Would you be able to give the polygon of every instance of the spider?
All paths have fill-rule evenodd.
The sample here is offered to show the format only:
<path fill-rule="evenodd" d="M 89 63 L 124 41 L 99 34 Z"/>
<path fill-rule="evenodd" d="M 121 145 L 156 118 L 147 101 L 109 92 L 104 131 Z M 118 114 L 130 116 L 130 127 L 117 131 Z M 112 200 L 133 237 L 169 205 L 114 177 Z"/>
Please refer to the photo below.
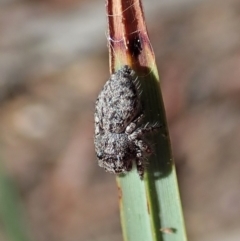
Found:
<path fill-rule="evenodd" d="M 142 110 L 140 98 L 139 83 L 135 77 L 135 73 L 129 66 L 125 65 L 113 74 L 105 84 L 96 101 L 95 122 L 95 148 L 99 166 L 104 168 L 107 172 L 118 174 L 129 172 L 132 169 L 133 161 L 135 161 L 138 173 L 141 179 L 144 177 L 145 157 L 153 152 L 150 147 L 144 140 L 143 141 L 145 134 L 150 133 L 160 128 L 160 124 L 155 124 L 153 125 L 147 124 L 143 126 L 139 125 L 144 117 Z"/>

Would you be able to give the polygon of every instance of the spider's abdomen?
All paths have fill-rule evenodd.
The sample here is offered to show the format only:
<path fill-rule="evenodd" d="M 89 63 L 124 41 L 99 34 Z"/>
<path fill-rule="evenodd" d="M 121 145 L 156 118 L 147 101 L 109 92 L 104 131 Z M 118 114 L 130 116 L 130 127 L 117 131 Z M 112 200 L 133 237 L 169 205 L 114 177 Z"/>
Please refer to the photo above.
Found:
<path fill-rule="evenodd" d="M 131 68 L 127 66 L 123 66 L 121 69 L 111 76 L 104 86 L 98 97 L 96 105 L 96 115 L 100 121 L 100 125 L 104 131 L 109 131 L 115 133 L 122 133 L 125 129 L 128 124 L 134 119 L 139 111 L 140 107 L 140 100 L 138 91 L 134 77 L 134 72 Z"/>

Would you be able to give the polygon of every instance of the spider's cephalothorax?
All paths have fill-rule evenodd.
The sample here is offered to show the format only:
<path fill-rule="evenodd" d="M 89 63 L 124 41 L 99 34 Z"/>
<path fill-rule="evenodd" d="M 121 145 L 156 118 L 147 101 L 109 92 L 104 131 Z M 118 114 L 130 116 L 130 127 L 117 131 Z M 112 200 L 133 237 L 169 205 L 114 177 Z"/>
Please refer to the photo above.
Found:
<path fill-rule="evenodd" d="M 96 102 L 95 119 L 95 138 L 94 143 L 99 165 L 109 172 L 118 174 L 127 172 L 132 169 L 132 161 L 136 162 L 137 171 L 142 179 L 144 172 L 144 157 L 152 152 L 149 146 L 143 139 L 145 133 L 151 132 L 159 128 L 159 124 L 152 125 L 138 126 L 144 116 L 142 113 L 139 90 L 139 85 L 134 72 L 129 66 L 125 65 L 119 70 L 111 76 L 104 86 L 98 97 Z"/>

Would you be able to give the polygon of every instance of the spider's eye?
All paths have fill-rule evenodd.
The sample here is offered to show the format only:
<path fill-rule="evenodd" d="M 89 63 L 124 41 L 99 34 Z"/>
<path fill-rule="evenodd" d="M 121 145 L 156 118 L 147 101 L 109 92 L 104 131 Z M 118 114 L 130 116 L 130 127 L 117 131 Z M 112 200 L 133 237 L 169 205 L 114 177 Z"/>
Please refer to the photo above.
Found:
<path fill-rule="evenodd" d="M 102 159 L 103 157 L 102 153 L 97 153 L 97 157 L 98 159 Z"/>

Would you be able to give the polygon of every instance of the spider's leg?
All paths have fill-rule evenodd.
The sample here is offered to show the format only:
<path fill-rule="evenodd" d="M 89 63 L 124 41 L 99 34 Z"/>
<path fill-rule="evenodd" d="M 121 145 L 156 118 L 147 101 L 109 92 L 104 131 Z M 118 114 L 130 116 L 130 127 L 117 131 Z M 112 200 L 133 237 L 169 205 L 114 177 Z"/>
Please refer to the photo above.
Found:
<path fill-rule="evenodd" d="M 162 126 L 157 123 L 153 125 L 146 124 L 145 126 L 141 127 L 140 127 L 133 132 L 128 136 L 129 140 L 133 141 L 142 137 L 143 135 L 144 137 L 144 134 L 148 133 L 153 132 L 161 128 Z"/>
<path fill-rule="evenodd" d="M 138 150 L 140 150 L 142 152 L 149 154 L 153 153 L 152 152 L 151 148 L 147 143 L 140 139 L 135 139 L 137 140 L 133 140 L 134 144 L 137 146 Z"/>
<path fill-rule="evenodd" d="M 133 133 L 133 130 L 134 132 L 136 128 L 138 123 L 143 119 L 144 115 L 142 114 L 140 114 L 137 118 L 132 121 L 126 128 L 125 133 L 128 135 L 132 133 Z"/>
<path fill-rule="evenodd" d="M 139 149 L 137 153 L 136 161 L 136 165 L 137 171 L 141 179 L 143 179 L 144 173 L 144 159 L 142 153 L 143 152 Z"/>

